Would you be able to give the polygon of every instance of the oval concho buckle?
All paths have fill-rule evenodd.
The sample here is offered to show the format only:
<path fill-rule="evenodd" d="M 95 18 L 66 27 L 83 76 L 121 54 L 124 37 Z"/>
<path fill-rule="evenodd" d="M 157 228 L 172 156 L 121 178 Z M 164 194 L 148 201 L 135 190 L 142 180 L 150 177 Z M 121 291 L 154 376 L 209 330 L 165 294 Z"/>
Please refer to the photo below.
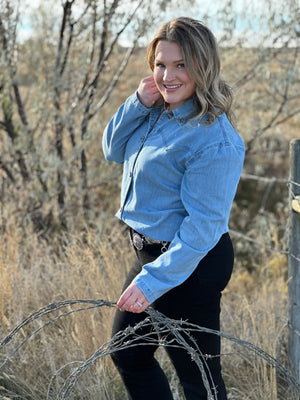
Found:
<path fill-rule="evenodd" d="M 132 238 L 133 245 L 134 245 L 136 249 L 140 251 L 141 250 L 143 249 L 143 238 L 137 233 L 133 233 Z"/>

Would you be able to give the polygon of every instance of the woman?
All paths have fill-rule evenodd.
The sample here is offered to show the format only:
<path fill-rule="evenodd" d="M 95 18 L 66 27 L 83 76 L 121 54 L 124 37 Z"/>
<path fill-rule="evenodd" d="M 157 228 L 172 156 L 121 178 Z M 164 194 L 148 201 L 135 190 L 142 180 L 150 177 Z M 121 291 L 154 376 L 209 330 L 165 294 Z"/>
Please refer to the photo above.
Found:
<path fill-rule="evenodd" d="M 216 41 L 210 29 L 195 19 L 180 17 L 162 25 L 147 49 L 147 59 L 153 74 L 142 80 L 137 90 L 119 109 L 105 129 L 103 139 L 103 150 L 107 159 L 124 165 L 121 195 L 121 208 L 116 215 L 130 227 L 131 240 L 137 255 L 136 261 L 128 276 L 123 292 L 117 303 L 118 309 L 114 321 L 113 334 L 144 319 L 146 315 L 143 311 L 150 305 L 170 318 L 186 320 L 197 325 L 219 330 L 220 299 L 222 291 L 230 280 L 233 264 L 233 252 L 228 230 L 228 221 L 230 210 L 242 169 L 244 154 L 244 144 L 230 122 L 230 111 L 232 100 L 230 88 L 220 77 L 220 61 Z M 113 360 L 121 375 L 130 398 L 134 400 L 166 400 L 173 399 L 166 377 L 154 357 L 156 348 L 153 344 L 133 347 L 116 353 Z M 207 399 L 207 393 L 197 365 L 185 351 L 170 346 L 167 351 L 174 365 L 187 400 Z M 212 391 L 216 387 L 218 400 L 227 399 L 219 361 L 220 347 L 219 336 L 201 333 L 193 334 L 201 353 L 215 356 L 207 360 Z"/>

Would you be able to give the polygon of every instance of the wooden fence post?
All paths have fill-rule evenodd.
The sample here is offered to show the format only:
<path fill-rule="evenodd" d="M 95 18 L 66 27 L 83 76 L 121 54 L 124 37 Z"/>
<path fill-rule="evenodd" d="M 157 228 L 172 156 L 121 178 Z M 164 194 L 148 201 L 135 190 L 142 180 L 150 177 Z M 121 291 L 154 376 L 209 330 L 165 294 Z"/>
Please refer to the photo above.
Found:
<path fill-rule="evenodd" d="M 288 271 L 289 281 L 289 347 L 288 345 L 290 367 L 298 383 L 300 383 L 300 215 L 299 211 L 300 197 L 300 139 L 293 139 L 290 144 L 290 204 L 289 231 L 288 241 L 289 257 Z"/>

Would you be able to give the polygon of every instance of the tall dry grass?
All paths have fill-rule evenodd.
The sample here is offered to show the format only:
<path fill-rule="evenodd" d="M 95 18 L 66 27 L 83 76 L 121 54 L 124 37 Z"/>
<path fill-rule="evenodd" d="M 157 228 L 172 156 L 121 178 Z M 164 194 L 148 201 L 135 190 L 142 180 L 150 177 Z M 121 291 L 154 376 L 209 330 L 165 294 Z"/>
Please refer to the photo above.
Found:
<path fill-rule="evenodd" d="M 76 235 L 49 241 L 42 239 L 28 226 L 26 233 L 18 227 L 13 215 L 5 219 L 0 250 L 0 268 L 1 272 L 0 291 L 0 332 L 2 338 L 6 335 L 29 314 L 52 302 L 70 299 L 105 299 L 114 301 L 118 298 L 125 276 L 134 256 L 129 247 L 127 234 L 119 224 L 112 225 L 111 234 L 102 236 L 96 230 L 87 230 Z M 58 378 L 53 380 L 51 399 L 55 397 L 55 391 L 72 368 L 76 367 L 78 361 L 88 359 L 95 350 L 109 339 L 114 311 L 111 307 L 74 312 L 70 314 L 45 327 L 27 341 L 17 354 L 0 371 L 0 398 L 5 399 L 27 399 L 40 400 L 46 398 L 49 382 L 59 369 L 65 366 Z M 285 256 L 275 253 L 263 253 L 262 264 L 250 273 L 241 268 L 238 261 L 231 281 L 223 296 L 222 331 L 260 347 L 283 364 L 287 366 L 287 285 L 286 276 L 287 264 Z M 277 376 L 276 370 L 258 357 L 248 353 L 243 347 L 230 341 L 223 339 L 222 357 L 223 369 L 230 400 L 262 400 L 297 399 L 288 389 L 286 378 Z M 119 377 L 107 356 L 88 368 L 87 373 L 81 377 L 71 397 L 77 399 L 119 400 L 127 398 Z M 47 320 L 36 319 L 30 326 L 24 327 L 0 352 L 2 359 L 13 351 L 19 343 L 25 340 L 32 330 L 40 328 Z M 183 396 L 173 369 L 164 352 L 160 349 L 158 356 L 166 371 L 172 386 L 175 399 L 182 400 Z"/>
<path fill-rule="evenodd" d="M 111 237 L 107 237 L 105 242 L 94 232 L 85 232 L 64 240 L 68 242 L 64 246 L 55 242 L 50 245 L 28 229 L 25 235 L 13 222 L 6 225 L 6 231 L 2 236 L 2 244 L 0 249 L 1 271 L 1 295 L 0 299 L 1 337 L 8 333 L 29 314 L 47 304 L 64 299 L 91 299 L 102 298 L 116 300 L 130 260 L 127 251 L 123 251 L 127 238 L 119 232 L 111 232 Z M 46 389 L 51 377 L 61 366 L 70 362 L 86 359 L 104 342 L 109 339 L 113 309 L 104 309 L 81 312 L 71 315 L 44 329 L 27 343 L 6 367 L 0 381 L 0 385 L 13 393 L 22 394 L 23 398 L 45 399 Z M 119 381 L 106 363 L 93 367 L 87 382 L 85 377 L 78 391 L 78 398 L 86 399 L 99 398 L 116 399 L 123 398 L 122 389 L 113 390 Z M 20 340 L 24 340 L 29 333 L 29 326 L 19 333 Z M 13 340 L 5 350 L 10 352 L 18 345 Z M 32 329 L 37 329 L 43 321 L 36 320 Z M 120 249 L 119 253 L 111 250 L 115 247 Z M 118 398 L 118 391 L 122 392 Z"/>
<path fill-rule="evenodd" d="M 267 255 L 263 261 L 264 265 L 259 266 L 251 272 L 237 270 L 223 296 L 223 308 L 222 329 L 236 337 L 241 338 L 263 349 L 282 364 L 288 367 L 287 350 L 288 331 L 287 320 L 287 283 L 286 274 L 287 264 L 285 255 L 275 253 L 271 255 Z M 223 357 L 224 375 L 233 399 L 239 400 L 254 399 L 266 399 L 270 400 L 287 399 L 296 399 L 288 388 L 288 383 L 277 375 L 276 369 L 271 367 L 260 358 L 246 353 L 242 346 L 236 346 L 223 341 L 223 352 L 230 355 Z"/>

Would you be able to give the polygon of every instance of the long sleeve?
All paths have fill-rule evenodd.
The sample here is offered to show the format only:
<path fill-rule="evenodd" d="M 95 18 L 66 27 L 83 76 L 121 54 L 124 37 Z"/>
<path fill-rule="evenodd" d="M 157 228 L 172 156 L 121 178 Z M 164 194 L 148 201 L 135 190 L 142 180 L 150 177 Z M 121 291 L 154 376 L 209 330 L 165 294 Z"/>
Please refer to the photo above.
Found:
<path fill-rule="evenodd" d="M 233 199 L 235 195 L 242 168 L 245 148 L 221 145 L 213 145 L 201 153 L 197 153 L 190 161 L 182 180 L 181 191 L 181 198 L 187 213 L 180 227 L 171 243 L 168 251 L 164 253 L 153 262 L 145 265 L 141 273 L 133 280 L 151 303 L 169 290 L 185 281 L 189 277 L 203 257 L 214 247 L 220 238 L 228 229 L 228 220 Z"/>
<path fill-rule="evenodd" d="M 103 133 L 102 146 L 104 154 L 107 160 L 116 162 L 123 165 L 127 142 L 136 129 L 141 125 L 150 112 L 150 110 L 141 104 L 136 93 L 133 93 L 119 109 L 106 127 Z"/>
<path fill-rule="evenodd" d="M 116 215 L 132 228 L 141 234 L 151 238 L 171 242 L 168 251 L 161 255 L 153 262 L 145 265 L 134 281 L 151 303 L 168 291 L 184 282 L 192 273 L 198 264 L 217 243 L 223 234 L 227 232 L 230 211 L 243 165 L 245 151 L 243 141 L 228 120 L 225 114 L 220 115 L 213 124 L 207 125 L 201 123 L 192 125 L 187 117 L 194 111 L 192 98 L 172 111 L 164 111 L 160 108 L 153 107 L 148 109 L 142 105 L 134 93 L 121 107 L 103 132 L 103 150 L 107 159 L 123 164 L 123 171 L 120 208 Z"/>

